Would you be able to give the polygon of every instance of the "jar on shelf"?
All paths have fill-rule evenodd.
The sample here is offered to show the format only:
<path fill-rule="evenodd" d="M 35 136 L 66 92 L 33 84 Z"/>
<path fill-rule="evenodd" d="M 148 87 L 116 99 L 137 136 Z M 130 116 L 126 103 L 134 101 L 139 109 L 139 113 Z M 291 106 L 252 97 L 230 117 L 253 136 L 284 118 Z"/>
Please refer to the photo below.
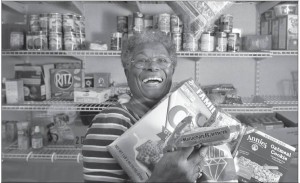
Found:
<path fill-rule="evenodd" d="M 118 32 L 114 33 L 112 33 L 111 36 L 111 50 L 121 50 L 122 37 L 122 33 Z"/>
<path fill-rule="evenodd" d="M 49 16 L 49 32 L 53 32 L 60 33 L 62 32 L 62 14 L 58 13 L 50 13 Z"/>
<path fill-rule="evenodd" d="M 29 50 L 33 50 L 34 48 L 34 42 L 33 33 L 31 32 L 27 32 L 26 37 L 26 49 Z"/>
<path fill-rule="evenodd" d="M 215 50 L 219 52 L 226 52 L 227 50 L 227 33 L 223 32 L 217 32 L 215 38 L 216 36 L 216 48 Z"/>
<path fill-rule="evenodd" d="M 214 33 L 212 32 L 203 32 L 200 39 L 200 50 L 206 52 L 210 52 L 214 51 L 214 46 L 215 48 L 214 44 L 215 42 L 214 37 Z"/>
<path fill-rule="evenodd" d="M 29 15 L 29 28 L 31 32 L 35 32 L 40 30 L 39 15 L 35 14 L 31 14 L 33 15 Z"/>
<path fill-rule="evenodd" d="M 77 47 L 77 42 L 76 37 L 74 32 L 65 32 L 64 35 L 64 39 L 63 43 L 64 47 L 64 50 L 75 50 Z"/>
<path fill-rule="evenodd" d="M 240 50 L 240 40 L 239 33 L 229 33 L 228 36 L 227 47 L 227 51 L 230 52 L 236 52 Z"/>
<path fill-rule="evenodd" d="M 64 33 L 71 32 L 75 32 L 75 15 L 71 14 L 67 13 L 69 14 L 63 14 L 63 31 Z"/>
<path fill-rule="evenodd" d="M 221 27 L 220 31 L 223 32 L 230 33 L 232 32 L 233 24 L 233 16 L 229 14 L 225 14 L 221 16 L 220 19 L 220 27 L 221 25 L 220 29 Z"/>
<path fill-rule="evenodd" d="M 13 50 L 22 50 L 24 47 L 24 33 L 22 32 L 11 32 L 10 37 L 10 48 Z"/>
<path fill-rule="evenodd" d="M 126 16 L 117 16 L 117 32 L 126 33 L 128 32 L 128 17 Z"/>
<path fill-rule="evenodd" d="M 143 18 L 144 16 L 143 14 L 139 12 L 135 12 L 134 14 L 133 12 L 133 31 L 136 33 L 142 32 L 144 27 L 144 22 Z"/>
<path fill-rule="evenodd" d="M 76 35 L 77 49 L 80 50 L 85 50 L 86 48 L 86 46 L 85 41 L 86 43 L 85 33 L 77 33 Z"/>
<path fill-rule="evenodd" d="M 170 32 L 170 21 L 171 15 L 167 13 L 162 13 L 164 14 L 159 14 L 158 21 L 158 26 L 159 30 L 167 34 Z"/>
<path fill-rule="evenodd" d="M 47 50 L 48 48 L 48 44 L 47 33 L 43 31 L 41 31 L 33 33 L 33 37 L 34 47 L 35 50 Z"/>
<path fill-rule="evenodd" d="M 179 17 L 179 16 L 173 14 L 172 16 L 171 14 L 171 32 L 174 33 L 182 33 L 183 29 L 183 24 Z"/>
<path fill-rule="evenodd" d="M 39 19 L 40 26 L 40 30 L 44 32 L 48 32 L 48 22 L 49 24 L 48 14 L 40 14 Z"/>
<path fill-rule="evenodd" d="M 174 45 L 175 43 L 176 47 L 176 51 L 181 51 L 182 47 L 182 34 L 180 33 L 172 33 L 172 41 Z"/>
<path fill-rule="evenodd" d="M 62 50 L 62 33 L 58 32 L 50 32 L 49 35 L 49 50 Z"/>
<path fill-rule="evenodd" d="M 183 33 L 183 50 L 186 51 L 193 52 L 198 51 L 198 40 L 193 33 Z"/>

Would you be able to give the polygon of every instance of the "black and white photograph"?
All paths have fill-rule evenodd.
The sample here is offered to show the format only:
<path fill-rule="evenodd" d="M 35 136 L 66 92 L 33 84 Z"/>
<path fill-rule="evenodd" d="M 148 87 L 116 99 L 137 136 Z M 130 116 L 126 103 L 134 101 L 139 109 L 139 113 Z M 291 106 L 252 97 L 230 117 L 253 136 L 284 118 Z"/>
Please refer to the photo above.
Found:
<path fill-rule="evenodd" d="M 1 0 L 1 183 L 109 183 L 113 182 L 210 183 L 300 183 L 298 172 L 298 29 L 299 25 L 298 14 L 299 4 L 298 0 L 237 1 L 231 0 L 158 1 L 78 0 L 73 1 Z"/>

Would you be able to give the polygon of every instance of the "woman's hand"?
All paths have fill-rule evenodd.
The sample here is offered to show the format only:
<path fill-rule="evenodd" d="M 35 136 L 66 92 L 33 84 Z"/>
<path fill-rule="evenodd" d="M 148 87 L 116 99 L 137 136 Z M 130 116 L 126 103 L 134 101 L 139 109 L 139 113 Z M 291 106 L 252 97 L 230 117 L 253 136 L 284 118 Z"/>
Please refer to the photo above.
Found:
<path fill-rule="evenodd" d="M 208 147 L 202 147 L 199 149 L 192 147 L 188 147 L 184 148 L 171 152 L 165 153 L 164 155 L 156 165 L 150 177 L 147 182 L 194 182 L 198 177 L 200 172 L 203 165 L 204 158 L 207 151 Z"/>

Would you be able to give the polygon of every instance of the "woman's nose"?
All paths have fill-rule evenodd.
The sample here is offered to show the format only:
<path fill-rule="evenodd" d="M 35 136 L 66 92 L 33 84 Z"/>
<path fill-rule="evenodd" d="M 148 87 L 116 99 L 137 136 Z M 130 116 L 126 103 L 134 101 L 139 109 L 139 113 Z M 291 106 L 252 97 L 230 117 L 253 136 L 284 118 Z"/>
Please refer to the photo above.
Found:
<path fill-rule="evenodd" d="M 160 67 L 158 63 L 154 61 L 151 61 L 147 63 L 146 68 L 147 70 L 156 71 L 160 70 Z"/>

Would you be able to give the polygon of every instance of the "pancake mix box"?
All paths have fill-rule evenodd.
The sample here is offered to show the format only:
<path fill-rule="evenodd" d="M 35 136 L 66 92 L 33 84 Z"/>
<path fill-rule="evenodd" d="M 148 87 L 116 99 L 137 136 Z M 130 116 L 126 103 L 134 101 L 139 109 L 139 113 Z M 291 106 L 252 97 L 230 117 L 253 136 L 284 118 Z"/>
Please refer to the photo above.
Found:
<path fill-rule="evenodd" d="M 158 103 L 152 110 L 147 113 L 137 122 L 121 136 L 107 147 L 109 151 L 127 173 L 134 182 L 145 182 L 151 174 L 156 163 L 159 161 L 163 154 L 163 150 L 166 140 L 172 133 L 177 125 L 187 116 L 191 116 L 191 126 L 196 127 L 203 126 L 209 118 L 217 115 L 213 115 L 217 110 L 216 108 L 208 98 L 201 88 L 191 79 L 189 79 L 181 83 L 169 94 Z"/>
<path fill-rule="evenodd" d="M 236 168 L 239 181 L 244 183 L 253 182 L 270 182 L 275 183 L 280 182 L 282 178 L 287 171 L 292 157 L 295 152 L 295 148 L 263 132 L 258 130 L 251 127 L 248 127 L 238 147 L 234 160 L 237 168 Z"/>

